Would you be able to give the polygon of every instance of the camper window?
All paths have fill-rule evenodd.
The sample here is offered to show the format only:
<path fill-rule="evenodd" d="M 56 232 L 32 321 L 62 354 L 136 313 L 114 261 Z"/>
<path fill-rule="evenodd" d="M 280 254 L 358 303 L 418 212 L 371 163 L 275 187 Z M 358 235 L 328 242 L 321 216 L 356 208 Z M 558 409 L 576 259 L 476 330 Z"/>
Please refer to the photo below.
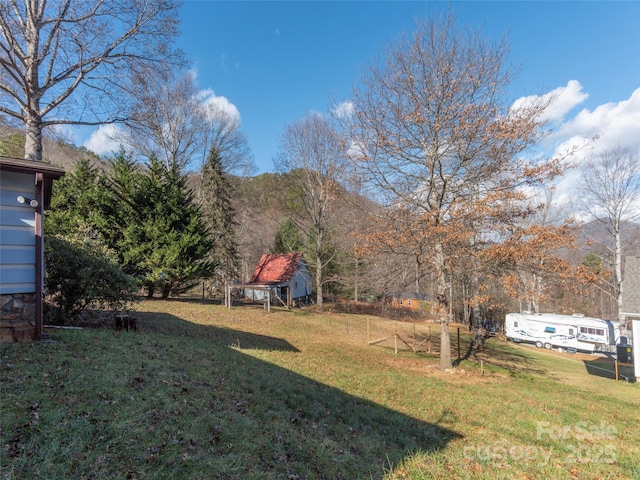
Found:
<path fill-rule="evenodd" d="M 546 326 L 544 332 L 547 333 L 556 333 L 556 331 L 555 327 Z"/>
<path fill-rule="evenodd" d="M 580 332 L 584 334 L 588 334 L 595 335 L 604 336 L 604 331 L 603 329 L 599 329 L 587 327 L 580 327 Z"/>

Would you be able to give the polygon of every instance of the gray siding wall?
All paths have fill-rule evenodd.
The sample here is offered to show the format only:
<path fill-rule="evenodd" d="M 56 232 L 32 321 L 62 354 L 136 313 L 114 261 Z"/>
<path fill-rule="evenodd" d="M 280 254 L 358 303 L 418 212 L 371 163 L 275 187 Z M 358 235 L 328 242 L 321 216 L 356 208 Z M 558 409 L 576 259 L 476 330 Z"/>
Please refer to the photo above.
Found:
<path fill-rule="evenodd" d="M 312 278 L 305 264 L 301 261 L 289 284 L 293 299 L 304 297 L 312 294 Z"/>
<path fill-rule="evenodd" d="M 28 203 L 22 204 L 18 203 L 17 197 L 21 195 L 31 199 L 35 197 L 35 176 L 31 173 L 21 173 L 2 171 L 0 175 L 0 294 L 27 293 L 34 293 L 36 289 L 35 276 L 35 210 Z"/>
<path fill-rule="evenodd" d="M 640 256 L 627 256 L 625 259 L 625 264 L 623 290 L 622 307 L 622 313 L 626 314 L 629 316 L 640 316 Z"/>

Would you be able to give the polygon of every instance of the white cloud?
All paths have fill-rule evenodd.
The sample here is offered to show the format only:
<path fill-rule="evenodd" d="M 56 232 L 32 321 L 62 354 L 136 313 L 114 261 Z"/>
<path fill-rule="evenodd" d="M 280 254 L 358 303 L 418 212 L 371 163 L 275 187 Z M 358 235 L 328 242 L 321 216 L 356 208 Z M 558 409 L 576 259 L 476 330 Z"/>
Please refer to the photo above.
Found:
<path fill-rule="evenodd" d="M 224 96 L 216 96 L 213 90 L 210 89 L 200 90 L 199 96 L 201 104 L 210 112 L 223 112 L 239 122 L 240 120 L 240 114 L 238 108 L 233 104 Z"/>
<path fill-rule="evenodd" d="M 353 102 L 349 101 L 344 101 L 339 104 L 334 108 L 332 112 L 336 117 L 340 119 L 344 119 L 348 118 L 352 116 L 354 112 L 354 106 Z"/>
<path fill-rule="evenodd" d="M 640 150 L 640 87 L 631 94 L 629 98 L 618 102 L 611 102 L 597 106 L 593 109 L 583 109 L 574 116 L 559 124 L 544 143 L 549 155 L 561 156 L 575 148 L 575 153 L 567 159 L 576 167 L 566 172 L 556 183 L 556 199 L 559 204 L 566 205 L 573 204 L 574 208 L 578 208 L 580 203 L 581 164 L 591 156 L 617 146 L 629 147 Z M 580 218 L 585 218 L 581 212 L 575 211 L 576 215 Z"/>
<path fill-rule="evenodd" d="M 598 152 L 617 145 L 628 146 L 635 149 L 640 148 L 640 87 L 631 94 L 629 99 L 618 102 L 610 102 L 599 106 L 592 110 L 584 109 L 571 119 L 562 124 L 549 138 L 553 141 L 560 140 L 565 143 L 569 143 L 572 137 L 590 138 L 597 137 L 593 144 L 593 149 Z"/>
<path fill-rule="evenodd" d="M 556 121 L 561 121 L 565 116 L 569 112 L 575 107 L 585 101 L 589 95 L 583 91 L 582 85 L 577 80 L 570 80 L 565 87 L 559 87 L 546 95 L 550 97 L 551 102 L 544 115 L 545 120 Z"/>
<path fill-rule="evenodd" d="M 83 144 L 83 146 L 99 155 L 103 155 L 118 151 L 120 149 L 121 143 L 113 139 L 115 139 L 121 133 L 121 129 L 115 125 L 111 124 L 103 125 L 91 133 L 87 140 Z"/>
<path fill-rule="evenodd" d="M 588 94 L 584 92 L 581 84 L 575 80 L 570 80 L 566 86 L 559 87 L 545 94 L 538 96 L 537 95 L 522 97 L 516 100 L 511 107 L 512 110 L 517 110 L 540 101 L 544 104 L 549 102 L 549 106 L 545 110 L 541 117 L 541 120 L 555 122 L 561 121 L 565 116 L 570 111 L 588 98 Z"/>
<path fill-rule="evenodd" d="M 196 97 L 199 103 L 209 112 L 210 116 L 214 116 L 219 112 L 223 112 L 239 122 L 240 120 L 240 113 L 236 106 L 231 103 L 225 96 L 217 96 L 211 88 L 206 88 L 198 91 Z M 198 69 L 192 69 L 188 72 L 197 84 L 198 73 Z M 239 64 L 237 61 L 234 66 L 239 68 Z M 223 54 L 223 59 L 226 59 L 226 54 Z"/>

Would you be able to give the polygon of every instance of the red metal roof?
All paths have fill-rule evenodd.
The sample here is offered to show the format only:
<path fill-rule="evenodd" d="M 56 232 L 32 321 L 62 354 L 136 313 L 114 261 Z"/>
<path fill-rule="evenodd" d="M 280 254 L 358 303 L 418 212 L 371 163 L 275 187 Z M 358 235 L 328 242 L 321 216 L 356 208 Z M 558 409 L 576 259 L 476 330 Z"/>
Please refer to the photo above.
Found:
<path fill-rule="evenodd" d="M 302 257 L 302 253 L 290 253 L 288 254 L 263 254 L 250 280 L 249 284 L 276 284 L 287 283 L 292 277 L 295 272 L 299 262 Z"/>

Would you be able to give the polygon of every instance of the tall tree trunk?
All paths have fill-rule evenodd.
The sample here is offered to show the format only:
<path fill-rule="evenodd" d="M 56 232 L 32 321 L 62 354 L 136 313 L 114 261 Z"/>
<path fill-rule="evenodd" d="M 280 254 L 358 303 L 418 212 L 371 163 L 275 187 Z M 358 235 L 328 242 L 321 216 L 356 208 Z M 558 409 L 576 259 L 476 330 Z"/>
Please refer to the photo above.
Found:
<path fill-rule="evenodd" d="M 23 112 L 25 124 L 25 146 L 24 159 L 34 161 L 42 161 L 42 119 L 40 115 L 40 102 L 41 92 L 39 84 L 39 67 L 40 61 L 36 59 L 40 56 L 39 47 L 40 49 L 40 31 L 41 25 L 35 24 L 35 17 L 31 15 L 27 15 L 27 20 L 25 24 L 25 36 L 28 54 L 26 60 L 26 73 L 25 77 L 30 94 L 27 99 L 26 111 Z"/>
<path fill-rule="evenodd" d="M 354 291 L 354 301 L 357 302 L 359 298 L 358 284 L 359 278 L 359 259 L 357 253 L 355 256 L 355 270 Z"/>
<path fill-rule="evenodd" d="M 438 309 L 440 317 L 441 332 L 440 353 L 440 370 L 452 369 L 451 344 L 449 328 L 449 320 L 447 306 L 451 299 L 448 299 L 447 292 L 447 285 L 445 275 L 445 261 L 444 250 L 442 244 L 435 244 L 435 264 L 437 273 L 438 297 Z"/>
<path fill-rule="evenodd" d="M 442 311 L 440 314 L 441 334 L 440 350 L 440 364 L 439 369 L 443 370 L 452 369 L 451 344 L 449 326 L 449 320 L 446 311 Z"/>
<path fill-rule="evenodd" d="M 616 275 L 615 284 L 616 303 L 617 309 L 616 315 L 621 326 L 624 323 L 625 319 L 621 314 L 622 310 L 623 287 L 622 274 L 622 246 L 620 230 L 620 221 L 617 217 L 615 220 L 614 231 L 615 248 L 614 252 L 615 274 Z"/>
<path fill-rule="evenodd" d="M 25 153 L 24 157 L 26 160 L 37 161 L 42 161 L 42 135 L 41 120 L 38 116 L 32 115 L 27 120 L 25 124 Z"/>
<path fill-rule="evenodd" d="M 322 244 L 323 238 L 322 232 L 319 231 L 316 237 L 316 308 L 319 312 L 323 310 L 323 282 L 322 273 L 323 269 L 322 254 Z"/>
<path fill-rule="evenodd" d="M 483 324 L 482 320 L 478 314 L 476 310 L 478 306 L 476 302 L 474 305 L 474 324 L 475 328 L 474 339 L 474 348 L 481 351 L 484 347 L 485 342 L 485 338 L 483 332 Z"/>
<path fill-rule="evenodd" d="M 470 305 L 471 317 L 471 324 L 475 326 L 474 340 L 473 344 L 475 349 L 480 350 L 484 348 L 485 337 L 483 331 L 483 320 L 480 314 L 480 305 L 477 298 L 479 287 L 477 257 L 475 256 L 476 246 L 476 238 L 474 234 L 470 239 L 470 243 L 471 249 L 474 254 L 471 258 L 472 266 L 470 274 L 471 280 Z"/>

